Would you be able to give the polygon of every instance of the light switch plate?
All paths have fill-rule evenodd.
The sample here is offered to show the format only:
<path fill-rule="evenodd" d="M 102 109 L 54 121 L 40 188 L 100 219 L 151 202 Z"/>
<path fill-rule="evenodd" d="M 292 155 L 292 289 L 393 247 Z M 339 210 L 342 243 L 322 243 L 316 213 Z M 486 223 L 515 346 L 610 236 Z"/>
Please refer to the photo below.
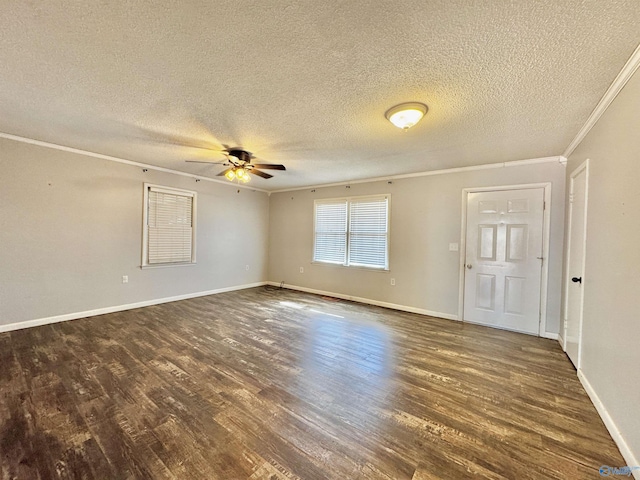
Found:
<path fill-rule="evenodd" d="M 457 243 L 449 243 L 449 251 L 459 251 L 459 244 Z"/>

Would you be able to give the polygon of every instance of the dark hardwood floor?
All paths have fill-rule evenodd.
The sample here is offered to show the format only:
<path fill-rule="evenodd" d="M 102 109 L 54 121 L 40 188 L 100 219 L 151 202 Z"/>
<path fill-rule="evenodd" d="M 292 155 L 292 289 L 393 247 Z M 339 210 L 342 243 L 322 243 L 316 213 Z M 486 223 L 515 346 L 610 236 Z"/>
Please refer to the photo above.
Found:
<path fill-rule="evenodd" d="M 556 341 L 267 287 L 188 300 L 8 333 L 0 334 L 0 446 L 2 479 L 120 479 L 137 478 L 172 479 L 457 479 L 471 477 L 499 479 L 554 478 L 568 479 L 597 478 L 600 465 L 621 466 L 625 463 Z"/>

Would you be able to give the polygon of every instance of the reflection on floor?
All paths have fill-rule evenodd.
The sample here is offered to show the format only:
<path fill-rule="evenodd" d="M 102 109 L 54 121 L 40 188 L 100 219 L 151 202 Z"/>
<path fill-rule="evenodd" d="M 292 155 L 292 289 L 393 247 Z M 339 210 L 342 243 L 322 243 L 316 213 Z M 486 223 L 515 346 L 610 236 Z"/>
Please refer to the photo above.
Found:
<path fill-rule="evenodd" d="M 36 479 L 43 478 L 316 479 L 412 479 L 485 477 L 490 478 L 596 478 L 600 465 L 624 466 L 622 458 L 577 379 L 574 369 L 555 341 L 444 320 L 267 287 L 260 287 L 19 331 L 0 334 L 0 478 Z"/>

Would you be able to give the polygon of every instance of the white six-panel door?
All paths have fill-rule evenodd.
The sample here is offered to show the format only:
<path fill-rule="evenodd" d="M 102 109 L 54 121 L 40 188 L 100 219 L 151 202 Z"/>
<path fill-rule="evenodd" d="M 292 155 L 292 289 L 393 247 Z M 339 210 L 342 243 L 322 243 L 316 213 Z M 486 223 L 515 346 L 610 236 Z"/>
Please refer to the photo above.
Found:
<path fill-rule="evenodd" d="M 539 331 L 543 240 L 544 188 L 477 192 L 469 192 L 467 198 L 466 245 L 465 258 L 464 299 L 464 321 L 476 323 L 537 335 Z"/>

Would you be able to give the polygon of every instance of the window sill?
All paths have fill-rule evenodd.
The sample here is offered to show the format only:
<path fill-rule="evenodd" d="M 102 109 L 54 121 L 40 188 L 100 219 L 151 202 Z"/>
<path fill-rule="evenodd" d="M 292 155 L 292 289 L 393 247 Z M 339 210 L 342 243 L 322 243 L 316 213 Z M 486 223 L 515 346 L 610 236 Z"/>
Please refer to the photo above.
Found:
<path fill-rule="evenodd" d="M 190 262 L 188 263 L 175 263 L 159 264 L 141 265 L 140 268 L 144 270 L 145 269 L 153 269 L 162 268 L 179 267 L 192 266 L 196 265 L 196 262 Z"/>
<path fill-rule="evenodd" d="M 352 266 L 340 264 L 325 262 L 312 261 L 311 264 L 314 265 L 330 267 L 335 267 L 352 270 L 361 270 L 373 272 L 384 273 L 389 273 L 391 269 L 387 268 L 383 268 L 360 266 L 356 266 L 352 265 Z"/>

